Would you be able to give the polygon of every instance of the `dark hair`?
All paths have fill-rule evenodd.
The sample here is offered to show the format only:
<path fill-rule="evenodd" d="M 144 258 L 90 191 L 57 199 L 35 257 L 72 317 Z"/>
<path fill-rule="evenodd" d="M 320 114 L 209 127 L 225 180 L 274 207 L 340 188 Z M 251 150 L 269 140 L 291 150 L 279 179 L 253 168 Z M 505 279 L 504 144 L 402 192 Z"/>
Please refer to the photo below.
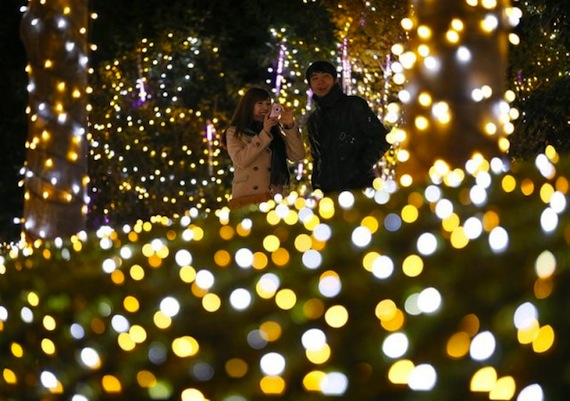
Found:
<path fill-rule="evenodd" d="M 305 74 L 306 80 L 310 87 L 310 81 L 311 75 L 318 72 L 321 73 L 326 73 L 331 75 L 335 80 L 337 77 L 337 72 L 335 67 L 330 62 L 326 61 L 315 61 L 308 67 Z"/>
<path fill-rule="evenodd" d="M 253 111 L 256 103 L 264 100 L 271 99 L 270 93 L 264 89 L 256 87 L 249 88 L 236 106 L 228 127 L 222 134 L 222 144 L 226 146 L 226 138 L 229 127 L 235 127 L 235 133 L 237 137 L 241 136 L 244 130 L 253 125 Z"/>

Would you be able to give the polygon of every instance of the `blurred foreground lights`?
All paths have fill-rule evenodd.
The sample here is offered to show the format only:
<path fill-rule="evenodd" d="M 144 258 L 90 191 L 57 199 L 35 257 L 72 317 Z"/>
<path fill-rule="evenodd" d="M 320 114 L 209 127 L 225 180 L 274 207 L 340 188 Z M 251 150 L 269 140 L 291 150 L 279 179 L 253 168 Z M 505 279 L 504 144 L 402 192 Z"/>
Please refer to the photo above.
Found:
<path fill-rule="evenodd" d="M 557 266 L 557 262 L 555 256 L 549 251 L 543 251 L 538 257 L 535 262 L 535 271 L 538 277 L 542 279 L 547 279 L 551 277 L 555 273 Z"/>
<path fill-rule="evenodd" d="M 392 274 L 394 270 L 394 264 L 391 258 L 385 255 L 381 255 L 374 259 L 372 266 L 372 274 L 377 278 L 381 279 L 385 279 L 389 278 Z"/>
<path fill-rule="evenodd" d="M 549 207 L 543 211 L 540 217 L 540 221 L 543 231 L 547 233 L 553 232 L 557 228 L 558 224 L 558 215 L 553 209 Z"/>
<path fill-rule="evenodd" d="M 319 291 L 324 297 L 331 298 L 337 296 L 340 292 L 342 288 L 342 284 L 340 278 L 336 272 L 332 271 L 327 271 L 321 275 L 318 285 Z"/>
<path fill-rule="evenodd" d="M 408 385 L 410 389 L 417 391 L 431 391 L 435 387 L 437 380 L 437 374 L 435 370 L 432 365 L 426 364 L 422 364 L 415 367 L 410 374 L 409 379 Z"/>
<path fill-rule="evenodd" d="M 421 234 L 417 241 L 417 248 L 420 253 L 425 256 L 433 254 L 436 250 L 438 244 L 437 239 L 434 234 L 430 233 Z"/>
<path fill-rule="evenodd" d="M 544 401 L 544 393 L 540 385 L 536 384 L 532 384 L 524 388 L 520 393 L 516 400 L 517 401 Z"/>
<path fill-rule="evenodd" d="M 191 389 L 186 389 L 182 392 L 181 397 L 181 401 L 207 401 L 207 400 L 204 396 L 199 390 L 190 388 Z"/>
<path fill-rule="evenodd" d="M 368 228 L 364 227 L 360 226 L 362 227 L 356 227 L 352 233 L 352 243 L 358 247 L 360 248 L 364 248 L 368 246 L 368 245 L 372 239 L 372 234 Z"/>
<path fill-rule="evenodd" d="M 492 333 L 488 331 L 484 331 L 476 335 L 473 339 L 471 343 L 470 350 L 470 354 L 471 358 L 478 361 L 482 361 L 487 359 L 491 357 L 495 351 L 496 345 L 496 341 Z"/>
<path fill-rule="evenodd" d="M 397 332 L 399 333 L 393 333 L 387 336 L 382 345 L 382 350 L 384 354 L 390 358 L 394 359 L 402 357 L 407 351 L 409 346 L 409 341 L 405 333 Z"/>
<path fill-rule="evenodd" d="M 425 289 L 421 291 L 417 299 L 417 305 L 421 312 L 428 314 L 433 313 L 440 309 L 442 302 L 442 297 L 440 293 L 437 289 L 431 287 Z"/>
<path fill-rule="evenodd" d="M 520 330 L 529 328 L 536 324 L 538 320 L 538 311 L 534 305 L 529 302 L 525 302 L 516 309 L 513 320 L 516 328 Z"/>
<path fill-rule="evenodd" d="M 313 351 L 319 350 L 326 345 L 326 335 L 322 330 L 318 329 L 309 329 L 302 335 L 301 340 L 303 346 L 306 350 Z"/>
<path fill-rule="evenodd" d="M 278 353 L 273 352 L 265 354 L 261 359 L 260 362 L 260 367 L 265 375 L 274 376 L 281 375 L 284 371 L 286 366 L 286 362 L 284 357 Z"/>
<path fill-rule="evenodd" d="M 173 317 L 177 315 L 178 314 L 180 310 L 180 306 L 179 301 L 172 297 L 166 297 L 161 301 L 160 306 L 160 311 L 165 315 L 169 317 Z"/>
<path fill-rule="evenodd" d="M 489 245 L 494 253 L 500 253 L 506 250 L 508 246 L 509 242 L 509 238 L 508 233 L 505 229 L 499 226 L 494 228 L 489 235 Z"/>
<path fill-rule="evenodd" d="M 101 360 L 97 351 L 89 347 L 85 347 L 87 348 L 82 349 L 80 353 L 80 359 L 83 364 L 87 367 L 93 369 L 98 369 L 101 365 Z"/>
<path fill-rule="evenodd" d="M 243 310 L 247 309 L 250 305 L 252 301 L 252 296 L 248 290 L 242 288 L 238 288 L 231 292 L 229 301 L 233 308 L 237 310 Z"/>
<path fill-rule="evenodd" d="M 42 384 L 45 388 L 49 389 L 51 393 L 61 393 L 63 389 L 61 384 L 53 373 L 48 371 L 43 371 L 40 376 L 40 380 Z"/>
<path fill-rule="evenodd" d="M 320 387 L 321 391 L 324 395 L 333 396 L 338 396 L 343 395 L 346 391 L 348 387 L 348 379 L 344 373 L 338 372 L 331 372 L 326 374 L 323 378 L 320 383 Z"/>

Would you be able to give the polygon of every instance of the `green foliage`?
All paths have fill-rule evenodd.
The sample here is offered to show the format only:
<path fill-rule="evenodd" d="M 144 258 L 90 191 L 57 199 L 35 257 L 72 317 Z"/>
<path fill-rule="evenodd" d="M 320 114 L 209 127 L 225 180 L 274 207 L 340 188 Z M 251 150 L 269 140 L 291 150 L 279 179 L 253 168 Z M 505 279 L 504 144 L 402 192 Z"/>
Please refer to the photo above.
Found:
<path fill-rule="evenodd" d="M 512 136 L 510 154 L 514 159 L 532 159 L 549 145 L 554 146 L 560 153 L 568 153 L 570 149 L 570 126 L 567 119 L 570 114 L 570 68 L 568 62 L 570 51 L 569 31 L 570 27 L 570 10 L 569 3 L 549 0 L 538 0 L 534 1 L 514 1 L 513 5 L 519 7 L 523 12 L 522 20 L 515 31 L 521 38 L 521 43 L 511 49 L 510 60 L 509 77 L 518 96 L 514 104 L 522 114 L 516 122 L 516 130 Z"/>
<path fill-rule="evenodd" d="M 278 207 L 245 209 L 178 219 L 160 218 L 119 231 L 106 229 L 67 241 L 48 243 L 0 261 L 0 348 L 3 354 L 0 396 L 6 401 L 71 399 L 73 394 L 82 394 L 89 400 L 123 400 L 180 399 L 184 390 L 195 389 L 211 400 L 318 400 L 339 399 L 364 401 L 481 400 L 492 399 L 488 391 L 470 392 L 471 378 L 483 367 L 493 368 L 499 378 L 512 377 L 516 383 L 511 400 L 532 384 L 540 385 L 546 401 L 565 399 L 570 388 L 569 326 L 570 216 L 567 212 L 570 160 L 564 159 L 554 166 L 542 159 L 539 170 L 532 164 L 519 164 L 507 171 L 490 174 L 484 203 L 475 203 L 469 194 L 483 190 L 485 174 L 478 179 L 468 176 L 458 188 L 435 183 L 427 187 L 401 188 L 389 195 L 379 190 L 374 199 L 355 193 L 354 204 L 336 199 L 283 201 Z M 387 378 L 396 361 L 405 359 L 416 365 L 432 366 L 438 378 L 434 388 L 416 392 L 404 384 L 395 384 Z M 282 378 L 286 385 L 283 395 L 263 395 L 260 389 L 262 357 L 274 351 L 286 359 Z M 346 376 L 349 385 L 341 396 L 325 396 L 303 389 L 303 379 L 310 371 L 337 372 Z M 524 304 L 536 308 L 536 322 L 542 329 L 552 328 L 555 337 L 529 344 L 519 342 L 514 313 Z M 320 364 L 311 362 L 302 343 L 303 335 L 312 329 L 321 329 L 332 354 Z M 468 355 L 477 334 L 491 333 L 495 343 L 489 358 L 478 361 Z M 387 357 L 382 345 L 394 332 L 405 335 L 410 344 L 401 356 Z M 435 289 L 443 301 L 435 311 L 419 309 L 418 295 Z M 462 245 L 459 227 L 466 227 L 468 218 L 478 220 L 484 229 Z M 380 301 L 392 301 L 404 320 L 397 324 L 377 310 Z M 249 292 L 252 303 L 238 311 L 229 300 L 237 289 Z M 460 354 L 451 358 L 447 346 L 454 333 L 468 336 Z M 61 393 L 53 395 L 39 382 L 53 373 Z M 347 324 L 333 324 L 333 307 L 343 306 L 348 314 Z M 199 344 L 187 356 L 181 355 L 175 343 L 184 339 Z M 445 201 L 454 206 L 451 218 L 440 215 Z M 435 241 L 433 252 L 421 247 L 426 235 Z M 280 299 L 288 292 L 296 297 L 289 308 Z M 410 271 L 409 257 L 418 257 L 422 262 Z M 230 366 L 238 360 L 248 368 L 242 372 Z M 544 353 L 533 350 L 534 345 L 551 344 Z M 500 243 L 501 231 L 508 236 L 503 247 Z M 121 389 L 113 393 L 112 377 Z M 547 221 L 558 223 L 546 231 Z M 176 307 L 164 307 L 165 299 Z"/>

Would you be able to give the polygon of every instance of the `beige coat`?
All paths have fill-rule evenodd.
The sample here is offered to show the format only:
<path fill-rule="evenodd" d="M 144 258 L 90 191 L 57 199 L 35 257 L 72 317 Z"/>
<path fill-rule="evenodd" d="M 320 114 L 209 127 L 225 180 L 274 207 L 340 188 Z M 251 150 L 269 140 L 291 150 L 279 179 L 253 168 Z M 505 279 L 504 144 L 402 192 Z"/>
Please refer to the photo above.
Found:
<path fill-rule="evenodd" d="M 263 130 L 256 136 L 242 135 L 238 138 L 235 134 L 235 127 L 230 127 L 227 132 L 227 150 L 233 163 L 234 173 L 232 188 L 232 200 L 230 206 L 237 207 L 270 199 L 276 193 L 280 193 L 282 188 L 270 188 L 271 154 L 270 144 L 272 139 L 272 135 Z M 283 130 L 286 147 L 287 159 L 296 162 L 303 160 L 305 156 L 305 149 L 296 123 L 291 129 Z"/>

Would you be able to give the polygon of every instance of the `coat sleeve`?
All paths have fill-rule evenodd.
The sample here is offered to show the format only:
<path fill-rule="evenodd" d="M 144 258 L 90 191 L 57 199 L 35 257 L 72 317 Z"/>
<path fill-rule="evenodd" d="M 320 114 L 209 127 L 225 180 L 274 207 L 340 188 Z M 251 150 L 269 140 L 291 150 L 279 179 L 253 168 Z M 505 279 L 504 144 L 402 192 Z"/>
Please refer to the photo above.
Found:
<path fill-rule="evenodd" d="M 235 127 L 229 127 L 227 134 L 227 151 L 234 165 L 241 167 L 247 167 L 253 163 L 259 154 L 265 151 L 272 141 L 273 137 L 265 131 L 262 130 L 258 135 L 251 137 L 251 141 L 242 140 L 242 138 L 236 137 Z"/>
<path fill-rule="evenodd" d="M 286 143 L 286 148 L 287 158 L 293 162 L 297 162 L 302 161 L 305 157 L 305 149 L 304 144 L 301 138 L 300 132 L 297 123 L 290 129 L 283 129 L 284 134 L 284 139 Z"/>
<path fill-rule="evenodd" d="M 362 156 L 361 163 L 371 169 L 391 146 L 386 140 L 386 136 L 388 129 L 384 126 L 365 100 L 354 96 L 355 101 L 353 103 L 355 107 L 354 113 L 359 130 L 362 135 Z"/>

